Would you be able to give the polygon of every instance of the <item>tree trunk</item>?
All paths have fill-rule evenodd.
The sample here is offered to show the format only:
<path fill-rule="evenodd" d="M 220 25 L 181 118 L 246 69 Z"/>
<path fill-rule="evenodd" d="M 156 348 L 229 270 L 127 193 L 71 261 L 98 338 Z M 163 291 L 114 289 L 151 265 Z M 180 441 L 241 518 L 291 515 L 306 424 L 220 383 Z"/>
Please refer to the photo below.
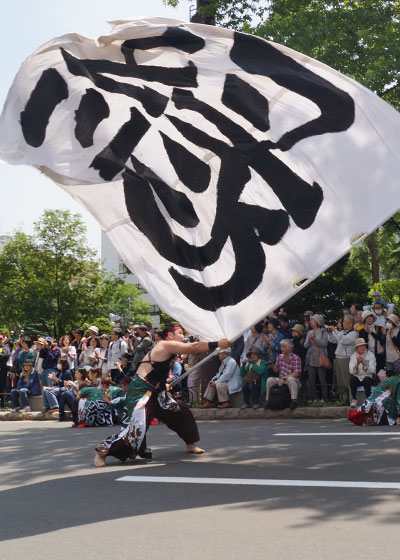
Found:
<path fill-rule="evenodd" d="M 367 239 L 367 246 L 370 253 L 371 265 L 371 275 L 373 284 L 378 283 L 380 280 L 379 264 L 378 245 L 377 232 L 373 232 Z"/>
<path fill-rule="evenodd" d="M 211 25 L 215 25 L 215 14 L 213 15 L 204 15 L 201 13 L 199 13 L 199 9 L 206 8 L 210 2 L 208 1 L 210 0 L 197 0 L 196 12 L 194 14 L 191 18 L 191 22 Z"/>

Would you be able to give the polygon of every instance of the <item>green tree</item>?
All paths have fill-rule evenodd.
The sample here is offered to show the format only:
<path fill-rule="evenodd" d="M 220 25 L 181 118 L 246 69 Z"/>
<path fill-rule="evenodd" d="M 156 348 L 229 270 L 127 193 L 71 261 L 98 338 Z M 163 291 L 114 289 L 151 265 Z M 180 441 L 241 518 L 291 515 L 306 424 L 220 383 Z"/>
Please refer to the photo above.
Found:
<path fill-rule="evenodd" d="M 209 0 L 207 8 L 202 10 L 215 12 L 217 24 L 243 30 L 284 45 L 318 60 L 354 79 L 400 110 L 400 75 L 399 71 L 400 49 L 400 0 L 272 0 L 268 2 L 255 2 L 248 0 Z M 355 249 L 353 264 L 360 267 L 361 272 L 367 275 L 370 283 L 376 283 L 383 277 L 389 279 L 400 263 L 397 237 L 400 232 L 400 213 L 366 239 L 363 244 Z M 249 23 L 255 18 L 259 19 L 256 25 Z M 172 4 L 178 1 L 170 0 Z"/>
<path fill-rule="evenodd" d="M 46 210 L 42 216 L 35 224 L 35 235 L 31 236 L 16 232 L 0 255 L 0 280 L 2 287 L 0 295 L 0 307 L 2 311 L 2 319 L 12 330 L 19 331 L 18 326 L 27 325 L 31 330 L 58 336 L 101 314 L 108 315 L 110 302 L 118 280 L 101 272 L 99 263 L 94 257 L 94 252 L 89 249 L 86 243 L 86 229 L 79 214 L 75 215 L 63 210 Z"/>
<path fill-rule="evenodd" d="M 349 306 L 355 302 L 362 304 L 366 304 L 370 302 L 367 296 L 368 292 L 368 283 L 359 271 L 351 266 L 349 262 L 349 255 L 346 255 L 288 301 L 284 304 L 289 307 L 292 318 L 301 319 L 304 311 L 310 309 L 315 313 L 323 313 L 329 320 L 336 319 L 340 316 L 342 308 Z"/>
<path fill-rule="evenodd" d="M 126 283 L 121 283 L 116 286 L 113 295 L 111 312 L 121 317 L 125 316 L 129 320 L 129 314 L 132 321 L 139 324 L 151 320 L 150 311 L 150 304 L 141 298 L 142 292 L 134 285 Z"/>

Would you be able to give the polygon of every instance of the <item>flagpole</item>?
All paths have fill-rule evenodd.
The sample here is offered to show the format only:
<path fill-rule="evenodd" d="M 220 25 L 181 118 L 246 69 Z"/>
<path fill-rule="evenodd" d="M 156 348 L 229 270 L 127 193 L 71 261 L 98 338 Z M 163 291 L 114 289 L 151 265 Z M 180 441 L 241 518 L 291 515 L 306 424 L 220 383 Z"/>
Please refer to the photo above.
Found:
<path fill-rule="evenodd" d="M 170 386 L 168 387 L 173 387 L 184 379 L 190 374 L 197 370 L 197 369 L 219 353 L 220 349 L 218 346 L 212 353 L 211 353 L 192 367 L 168 385 Z"/>

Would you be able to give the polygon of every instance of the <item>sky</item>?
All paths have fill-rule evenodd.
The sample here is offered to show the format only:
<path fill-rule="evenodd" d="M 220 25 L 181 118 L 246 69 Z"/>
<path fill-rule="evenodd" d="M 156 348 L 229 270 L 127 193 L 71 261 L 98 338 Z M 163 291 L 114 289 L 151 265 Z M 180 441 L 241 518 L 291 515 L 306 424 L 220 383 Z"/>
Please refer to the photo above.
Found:
<path fill-rule="evenodd" d="M 166 7 L 161 0 L 69 0 L 63 4 L 52 0 L 16 0 L 11 2 L 6 2 L 2 9 L 2 32 L 0 36 L 0 108 L 2 109 L 9 89 L 21 63 L 40 46 L 55 37 L 72 32 L 76 32 L 93 39 L 109 31 L 108 21 L 135 17 L 150 16 L 168 17 L 188 21 L 190 6 L 196 4 L 195 0 L 182 0 L 178 8 Z M 39 218 L 45 209 L 67 209 L 74 213 L 80 213 L 88 229 L 87 238 L 89 246 L 100 254 L 100 228 L 94 218 L 59 187 L 33 167 L 23 165 L 13 166 L 0 161 L 0 235 L 12 234 L 16 231 L 22 231 L 29 234 L 33 233 L 33 222 Z"/>

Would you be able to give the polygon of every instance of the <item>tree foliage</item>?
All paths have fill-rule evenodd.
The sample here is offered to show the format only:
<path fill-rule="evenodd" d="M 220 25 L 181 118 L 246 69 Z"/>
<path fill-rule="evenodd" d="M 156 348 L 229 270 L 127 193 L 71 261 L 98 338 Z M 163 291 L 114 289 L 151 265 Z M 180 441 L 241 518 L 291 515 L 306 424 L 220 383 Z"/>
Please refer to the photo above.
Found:
<path fill-rule="evenodd" d="M 17 333 L 22 325 L 29 331 L 58 336 L 88 322 L 93 325 L 95 317 L 107 317 L 114 306 L 114 299 L 120 288 L 121 281 L 113 276 L 103 273 L 93 251 L 88 248 L 86 241 L 86 228 L 79 214 L 72 214 L 68 211 L 58 210 L 46 210 L 35 224 L 35 233 L 31 236 L 17 232 L 6 245 L 0 256 L 0 305 L 2 322 Z"/>
<path fill-rule="evenodd" d="M 206 12 L 214 10 L 218 24 L 252 33 L 294 49 L 324 63 L 361 83 L 400 111 L 400 0 L 272 0 L 268 2 L 258 2 L 235 0 L 210 0 Z M 391 278 L 400 264 L 400 249 L 398 241 L 400 230 L 400 214 L 398 214 L 354 250 L 351 263 L 359 269 L 370 284 L 378 282 L 382 278 Z M 255 26 L 249 22 L 259 20 Z M 394 212 L 398 208 L 394 202 Z"/>
<path fill-rule="evenodd" d="M 361 273 L 349 263 L 349 255 L 346 255 L 288 301 L 284 305 L 289 307 L 290 311 L 291 317 L 301 319 L 304 311 L 311 310 L 315 313 L 322 313 L 329 319 L 336 319 L 340 316 L 342 308 L 349 306 L 355 302 L 366 305 L 369 301 L 367 296 L 369 287 L 365 279 Z"/>
<path fill-rule="evenodd" d="M 400 5 L 399 0 L 358 0 L 332 0 L 328 1 L 314 0 L 274 0 L 269 3 L 268 17 L 253 29 L 254 33 L 270 40 L 283 44 L 320 61 L 353 78 L 399 109 L 400 105 L 399 63 L 400 57 Z"/>

